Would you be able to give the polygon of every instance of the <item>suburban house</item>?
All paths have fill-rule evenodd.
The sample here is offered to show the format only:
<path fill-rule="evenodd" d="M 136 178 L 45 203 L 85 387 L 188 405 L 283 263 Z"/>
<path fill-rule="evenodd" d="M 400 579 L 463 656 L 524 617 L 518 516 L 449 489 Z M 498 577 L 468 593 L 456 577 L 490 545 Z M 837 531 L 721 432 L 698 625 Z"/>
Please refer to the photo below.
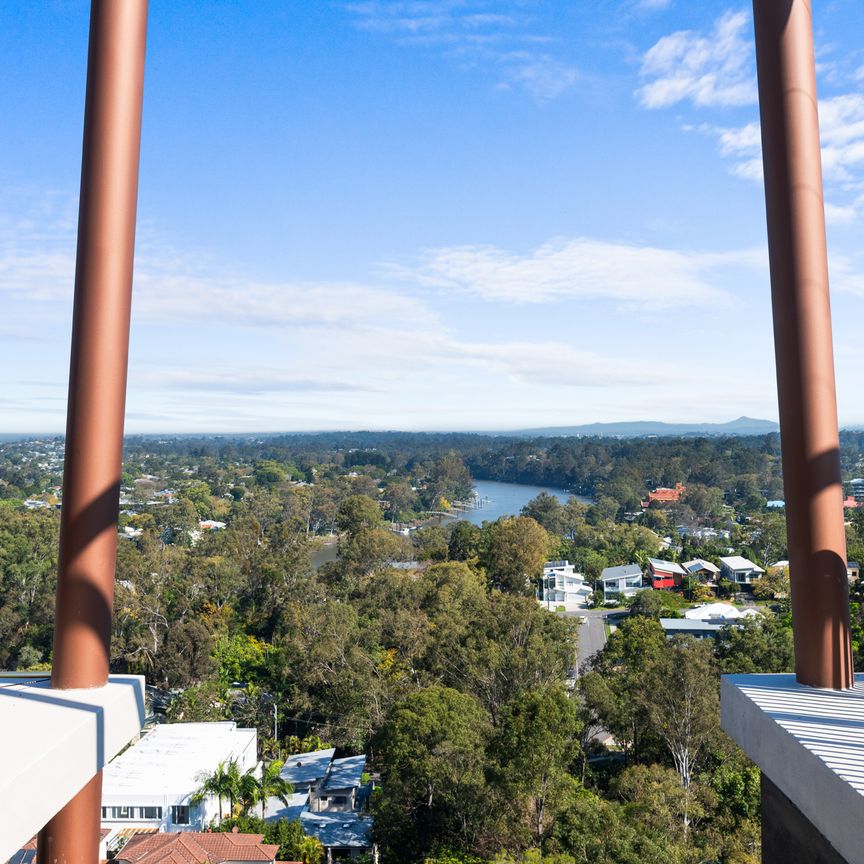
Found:
<path fill-rule="evenodd" d="M 303 813 L 300 821 L 305 833 L 318 839 L 326 849 L 328 861 L 358 858 L 373 849 L 373 843 L 371 838 L 372 818 L 368 813 Z"/>
<path fill-rule="evenodd" d="M 366 755 L 361 755 L 333 760 L 321 790 L 310 803 L 309 812 L 348 812 L 359 810 L 365 802 L 363 776 L 366 764 Z"/>
<path fill-rule="evenodd" d="M 567 560 L 546 562 L 538 593 L 538 600 L 551 608 L 562 606 L 568 611 L 586 607 L 592 592 L 591 587 L 586 584 L 582 574 L 575 572 L 574 567 Z"/>
<path fill-rule="evenodd" d="M 273 797 L 267 801 L 264 818 L 269 821 L 282 818 L 299 819 L 306 833 L 317 838 L 328 851 L 328 860 L 335 858 L 354 858 L 372 849 L 371 833 L 372 819 L 366 811 L 372 786 L 371 782 L 365 782 L 366 755 L 361 755 L 335 759 L 335 748 L 293 755 L 284 762 L 281 777 L 291 783 L 295 791 L 287 806 Z"/>
<path fill-rule="evenodd" d="M 699 605 L 684 612 L 685 620 L 702 621 L 722 624 L 748 617 L 758 617 L 761 613 L 755 608 L 740 610 L 731 604 L 720 602 Z"/>
<path fill-rule="evenodd" d="M 648 493 L 647 501 L 642 504 L 646 507 L 655 502 L 660 503 L 674 503 L 679 501 L 686 488 L 681 482 L 677 482 L 674 488 L 663 487 L 659 487 Z"/>
<path fill-rule="evenodd" d="M 666 637 L 671 639 L 676 636 L 691 636 L 698 639 L 713 638 L 724 627 L 724 623 L 688 619 L 668 618 L 660 618 L 659 622 Z"/>
<path fill-rule="evenodd" d="M 614 601 L 621 598 L 634 596 L 643 587 L 643 576 L 641 568 L 637 563 L 605 568 L 601 573 L 600 581 L 603 583 L 604 601 Z"/>
<path fill-rule="evenodd" d="M 293 755 L 285 760 L 280 775 L 285 780 L 291 784 L 295 793 L 305 792 L 312 796 L 318 792 L 327 776 L 335 756 L 335 748 L 321 750 Z"/>
<path fill-rule="evenodd" d="M 192 798 L 201 786 L 204 778 L 215 771 L 220 763 L 236 760 L 241 773 L 257 766 L 257 730 L 238 728 L 235 722 L 227 722 L 158 724 L 105 767 L 103 777 L 101 823 L 104 828 L 138 827 L 162 831 L 198 831 L 219 817 L 219 801 L 212 795 L 193 805 Z"/>
<path fill-rule="evenodd" d="M 119 864 L 177 864 L 181 862 L 194 862 L 198 864 L 233 864 L 241 862 L 256 862 L 260 864 L 274 864 L 279 849 L 278 845 L 264 843 L 262 834 L 174 832 L 141 834 L 132 837 L 117 853 L 114 859 Z"/>
<path fill-rule="evenodd" d="M 651 587 L 656 590 L 665 589 L 670 589 L 679 585 L 686 574 L 683 568 L 677 563 L 660 559 L 650 558 L 648 560 L 649 578 L 651 582 Z"/>
<path fill-rule="evenodd" d="M 849 581 L 852 582 L 857 581 L 860 575 L 860 566 L 858 562 L 854 561 L 847 561 L 847 576 Z"/>
<path fill-rule="evenodd" d="M 741 586 L 749 586 L 764 574 L 765 570 L 749 560 L 741 556 L 729 556 L 719 558 L 722 578 Z"/>
<path fill-rule="evenodd" d="M 698 579 L 699 581 L 711 586 L 715 586 L 720 573 L 720 568 L 711 562 L 699 558 L 685 562 L 681 565 L 688 576 Z"/>

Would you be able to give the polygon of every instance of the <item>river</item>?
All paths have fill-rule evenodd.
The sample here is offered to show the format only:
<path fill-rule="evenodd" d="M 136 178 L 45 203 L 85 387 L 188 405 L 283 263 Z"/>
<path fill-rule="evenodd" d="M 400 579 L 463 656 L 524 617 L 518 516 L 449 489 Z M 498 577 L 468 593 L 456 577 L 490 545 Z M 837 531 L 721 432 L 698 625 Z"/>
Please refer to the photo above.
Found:
<path fill-rule="evenodd" d="M 475 491 L 481 506 L 460 513 L 457 518 L 478 525 L 485 521 L 494 521 L 501 517 L 518 515 L 526 504 L 543 492 L 552 495 L 565 504 L 570 497 L 574 497 L 582 503 L 591 504 L 591 498 L 570 493 L 563 489 L 495 481 L 475 480 Z"/>
<path fill-rule="evenodd" d="M 574 497 L 582 503 L 591 504 L 592 500 L 586 496 L 575 495 L 559 488 L 483 480 L 475 480 L 475 491 L 481 506 L 460 512 L 455 518 L 480 525 L 485 521 L 494 521 L 503 516 L 519 515 L 523 507 L 542 492 L 552 495 L 565 504 L 570 497 Z M 312 563 L 315 570 L 326 563 L 337 559 L 336 540 L 331 540 L 324 543 L 312 556 Z M 435 523 L 450 522 L 451 517 L 440 517 L 430 521 Z"/>

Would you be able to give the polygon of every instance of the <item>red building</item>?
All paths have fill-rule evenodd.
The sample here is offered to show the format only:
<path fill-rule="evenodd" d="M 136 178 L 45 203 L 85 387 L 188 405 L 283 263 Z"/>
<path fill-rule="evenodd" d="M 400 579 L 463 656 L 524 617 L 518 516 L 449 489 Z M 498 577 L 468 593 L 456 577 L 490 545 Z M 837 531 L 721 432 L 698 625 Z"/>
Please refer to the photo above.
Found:
<path fill-rule="evenodd" d="M 656 590 L 667 590 L 679 586 L 686 574 L 683 568 L 677 563 L 660 559 L 648 558 L 648 577 L 651 583 L 651 587 Z"/>
<path fill-rule="evenodd" d="M 647 501 L 643 502 L 643 506 L 648 507 L 652 503 L 656 502 L 661 503 L 674 503 L 679 501 L 686 488 L 682 483 L 678 482 L 674 488 L 663 487 L 659 487 L 648 493 Z"/>

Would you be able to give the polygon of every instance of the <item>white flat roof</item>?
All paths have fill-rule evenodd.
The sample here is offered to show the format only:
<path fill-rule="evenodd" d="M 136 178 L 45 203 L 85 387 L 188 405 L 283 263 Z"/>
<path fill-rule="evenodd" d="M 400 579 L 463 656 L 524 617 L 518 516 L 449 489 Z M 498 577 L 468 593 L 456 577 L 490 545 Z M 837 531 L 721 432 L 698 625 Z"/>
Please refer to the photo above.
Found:
<path fill-rule="evenodd" d="M 141 795 L 166 795 L 183 796 L 200 788 L 202 774 L 212 773 L 220 762 L 239 757 L 250 745 L 255 747 L 256 729 L 238 729 L 233 721 L 207 723 L 162 724 L 153 728 L 136 743 L 106 766 L 103 775 L 103 803 L 116 796 Z"/>

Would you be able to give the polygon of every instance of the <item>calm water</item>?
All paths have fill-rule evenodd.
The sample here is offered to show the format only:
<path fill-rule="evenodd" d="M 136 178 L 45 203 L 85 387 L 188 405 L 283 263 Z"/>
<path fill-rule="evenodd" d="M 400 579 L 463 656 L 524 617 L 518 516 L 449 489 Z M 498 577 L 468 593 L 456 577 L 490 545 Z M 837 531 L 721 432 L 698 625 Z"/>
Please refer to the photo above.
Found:
<path fill-rule="evenodd" d="M 556 488 L 503 482 L 476 480 L 475 490 L 483 506 L 461 512 L 457 518 L 480 526 L 483 521 L 494 521 L 503 516 L 519 515 L 523 507 L 540 493 L 545 492 L 558 498 L 562 503 L 566 503 L 571 494 L 565 490 Z M 325 563 L 338 559 L 336 544 L 335 540 L 326 544 L 312 556 L 312 565 L 316 569 Z M 574 495 L 581 503 L 591 504 L 592 500 L 586 496 Z M 446 516 L 428 521 L 432 524 L 450 520 Z"/>
<path fill-rule="evenodd" d="M 477 480 L 474 485 L 483 506 L 460 513 L 458 518 L 479 525 L 484 521 L 494 521 L 503 516 L 519 515 L 522 509 L 529 501 L 538 496 L 543 491 L 558 498 L 562 503 L 566 503 L 571 494 L 563 489 L 502 482 Z M 574 495 L 581 503 L 590 504 L 592 500 L 584 496 Z"/>

